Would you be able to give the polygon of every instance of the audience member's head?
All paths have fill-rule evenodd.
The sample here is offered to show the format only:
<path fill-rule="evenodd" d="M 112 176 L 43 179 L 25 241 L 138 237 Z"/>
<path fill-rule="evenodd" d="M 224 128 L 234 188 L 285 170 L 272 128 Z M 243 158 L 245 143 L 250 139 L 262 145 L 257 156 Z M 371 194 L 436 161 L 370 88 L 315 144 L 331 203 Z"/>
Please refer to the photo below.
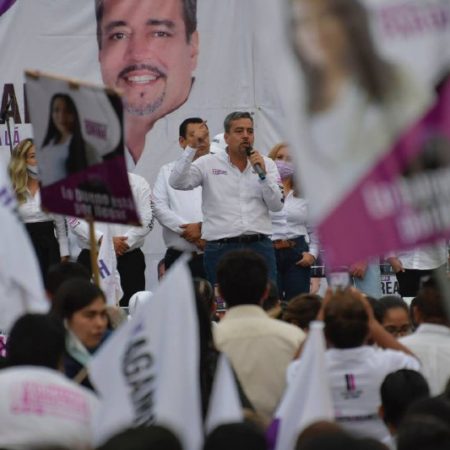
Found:
<path fill-rule="evenodd" d="M 423 375 L 415 371 L 407 369 L 403 369 L 387 375 L 380 388 L 382 405 L 380 408 L 380 415 L 390 430 L 392 434 L 395 434 L 408 408 L 416 401 L 422 398 L 429 397 L 430 393 L 428 384 Z"/>
<path fill-rule="evenodd" d="M 48 297 L 52 300 L 62 283 L 70 279 L 81 278 L 90 281 L 91 276 L 88 270 L 82 265 L 76 262 L 68 262 L 62 262 L 51 266 L 44 280 Z"/>
<path fill-rule="evenodd" d="M 179 440 L 171 431 L 164 427 L 156 425 L 154 425 L 147 427 L 141 427 L 129 429 L 119 433 L 111 438 L 105 443 L 96 450 L 148 450 L 152 449 L 159 450 L 183 450 Z"/>
<path fill-rule="evenodd" d="M 450 447 L 450 425 L 437 417 L 425 415 L 421 416 L 417 415 L 404 420 L 399 429 L 397 440 L 397 450 L 448 450 Z"/>
<path fill-rule="evenodd" d="M 53 369 L 58 369 L 61 363 L 65 347 L 65 330 L 61 320 L 53 316 L 40 314 L 25 314 L 16 321 L 11 330 L 7 343 L 7 359 L 9 366 L 20 366 L 24 365 L 37 366 L 41 366 Z"/>
<path fill-rule="evenodd" d="M 382 312 L 380 320 L 381 325 L 385 328 L 385 330 L 397 338 L 410 334 L 412 329 L 409 314 L 409 309 L 407 303 L 400 297 L 393 295 L 388 295 L 380 298 L 379 303 L 382 308 L 381 312 Z"/>
<path fill-rule="evenodd" d="M 269 287 L 267 296 L 264 300 L 262 304 L 263 309 L 265 310 L 270 317 L 275 318 L 281 318 L 282 310 L 281 303 L 277 286 L 272 280 L 269 280 L 268 285 Z"/>
<path fill-rule="evenodd" d="M 450 322 L 445 307 L 443 294 L 441 289 L 434 277 L 430 277 L 429 280 L 425 281 L 419 291 L 415 306 L 415 320 L 418 324 L 425 323 L 429 323 L 441 325 L 449 325 Z"/>
<path fill-rule="evenodd" d="M 299 327 L 304 331 L 308 331 L 310 322 L 315 320 L 321 307 L 321 297 L 314 294 L 300 294 L 292 299 L 288 304 L 285 309 L 282 316 L 283 320 Z"/>
<path fill-rule="evenodd" d="M 249 304 L 260 305 L 267 294 L 268 274 L 268 269 L 265 261 L 261 256 L 254 252 L 249 250 L 240 250 L 227 253 L 220 261 L 217 270 L 217 280 L 220 294 L 223 298 L 230 308 L 238 305 Z"/>
<path fill-rule="evenodd" d="M 265 450 L 267 449 L 265 436 L 261 430 L 253 424 L 247 423 L 234 423 L 230 424 L 222 425 L 214 429 L 206 438 L 203 448 L 203 450 Z"/>
<path fill-rule="evenodd" d="M 66 326 L 87 349 L 93 349 L 99 345 L 107 328 L 108 322 L 106 303 L 105 296 L 101 289 L 92 283 L 83 279 L 78 278 L 69 280 L 63 283 L 55 295 L 52 312 L 65 321 Z"/>
<path fill-rule="evenodd" d="M 330 344 L 334 347 L 342 349 L 359 347 L 363 345 L 368 335 L 369 330 L 368 325 L 368 315 L 362 302 L 356 295 L 349 290 L 340 290 L 334 293 L 324 309 L 325 336 Z"/>
<path fill-rule="evenodd" d="M 196 277 L 194 280 L 194 289 L 196 298 L 205 305 L 205 307 L 211 319 L 214 318 L 216 311 L 216 306 L 214 290 L 211 284 L 208 280 L 201 278 Z"/>
<path fill-rule="evenodd" d="M 341 429 L 337 424 L 321 421 L 322 422 L 315 423 L 304 429 L 298 438 L 295 450 L 361 450 L 358 440 Z"/>

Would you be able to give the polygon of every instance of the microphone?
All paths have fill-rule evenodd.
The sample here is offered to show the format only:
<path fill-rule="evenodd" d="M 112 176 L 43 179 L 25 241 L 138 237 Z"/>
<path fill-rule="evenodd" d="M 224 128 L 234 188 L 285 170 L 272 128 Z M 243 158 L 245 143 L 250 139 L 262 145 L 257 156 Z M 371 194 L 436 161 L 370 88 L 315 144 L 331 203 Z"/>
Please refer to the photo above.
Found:
<path fill-rule="evenodd" d="M 255 171 L 258 175 L 260 179 L 261 180 L 265 180 L 266 176 L 266 174 L 262 167 L 259 163 L 257 163 L 253 165 L 253 167 Z M 253 149 L 251 145 L 250 145 L 246 148 L 246 152 L 247 156 L 249 156 L 253 153 Z"/>

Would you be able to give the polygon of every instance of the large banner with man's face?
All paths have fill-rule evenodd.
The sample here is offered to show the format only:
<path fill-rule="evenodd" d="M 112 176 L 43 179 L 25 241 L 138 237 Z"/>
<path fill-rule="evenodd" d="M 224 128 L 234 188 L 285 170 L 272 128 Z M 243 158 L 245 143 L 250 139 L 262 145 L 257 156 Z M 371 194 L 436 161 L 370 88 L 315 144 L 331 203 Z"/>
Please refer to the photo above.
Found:
<path fill-rule="evenodd" d="M 313 217 L 322 223 L 361 180 L 406 127 L 433 105 L 432 88 L 450 60 L 449 33 L 449 0 L 365 0 L 360 3 L 369 9 L 351 23 L 344 22 L 345 8 L 357 0 L 287 0 L 283 2 L 271 0 L 68 0 L 7 0 L 0 2 L 0 27 L 2 71 L 0 75 L 0 109 L 10 111 L 13 144 L 32 134 L 24 89 L 23 69 L 39 70 L 85 81 L 110 84 L 124 92 L 126 147 L 129 169 L 145 177 L 152 186 L 160 166 L 179 157 L 178 126 L 188 116 L 199 116 L 208 121 L 211 136 L 221 132 L 224 116 L 235 109 L 253 112 L 255 122 L 255 148 L 265 154 L 275 144 L 288 138 L 301 163 L 298 177 L 310 201 Z M 156 261 L 164 251 L 160 231 L 154 229 L 146 242 L 146 259 Z M 362 44 L 357 52 L 365 61 L 356 72 L 333 63 L 352 58 L 345 51 L 355 43 Z M 0 118 L 0 156 L 7 161 L 9 151 L 5 120 Z M 317 75 L 314 69 L 317 64 L 332 68 L 333 77 Z M 362 88 L 356 81 L 368 63 L 370 76 Z M 340 233 L 328 238 L 322 228 L 324 242 L 347 242 Z M 364 39 L 346 34 L 345 27 L 359 33 L 366 27 Z M 334 102 L 343 92 L 349 103 Z M 156 268 L 150 264 L 151 278 L 156 277 Z M 385 86 L 393 94 L 384 98 Z M 366 97 L 360 95 L 361 88 L 371 94 Z M 340 136 L 333 135 L 330 130 L 339 130 Z M 356 233 L 349 229 L 350 241 Z M 330 248 L 329 256 L 337 252 Z"/>

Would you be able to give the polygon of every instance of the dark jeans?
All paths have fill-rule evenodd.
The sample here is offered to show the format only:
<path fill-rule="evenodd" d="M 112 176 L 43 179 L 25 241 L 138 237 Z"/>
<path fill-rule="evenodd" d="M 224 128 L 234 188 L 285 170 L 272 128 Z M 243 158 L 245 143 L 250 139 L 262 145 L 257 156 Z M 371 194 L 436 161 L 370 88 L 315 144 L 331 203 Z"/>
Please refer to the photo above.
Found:
<path fill-rule="evenodd" d="M 405 271 L 396 273 L 396 277 L 398 281 L 399 287 L 399 294 L 403 297 L 416 297 L 421 285 L 421 279 L 425 276 L 430 275 L 433 271 L 433 269 L 427 270 L 409 269 L 405 269 Z M 445 269 L 445 265 L 442 267 L 434 270 L 440 270 Z"/>
<path fill-rule="evenodd" d="M 145 290 L 145 269 L 146 267 L 144 254 L 140 249 L 136 249 L 117 257 L 117 269 L 120 275 L 122 289 L 124 294 L 120 301 L 120 306 L 128 306 L 130 297 L 136 292 Z M 83 249 L 78 256 L 77 261 L 86 267 L 91 273 L 90 251 L 86 249 Z"/>
<path fill-rule="evenodd" d="M 188 264 L 193 278 L 201 278 L 206 279 L 206 274 L 204 268 L 204 261 L 203 254 L 193 254 Z M 172 248 L 168 248 L 165 255 L 164 260 L 165 268 L 166 272 L 184 252 Z"/>
<path fill-rule="evenodd" d="M 211 284 L 216 284 L 216 272 L 219 261 L 224 255 L 232 251 L 246 249 L 252 250 L 261 255 L 267 263 L 269 275 L 269 279 L 276 283 L 277 277 L 275 254 L 271 240 L 267 237 L 260 241 L 249 243 L 227 243 L 207 242 L 204 255 L 204 263 L 206 275 Z"/>
<path fill-rule="evenodd" d="M 304 268 L 295 264 L 302 258 L 302 252 L 309 252 L 309 247 L 303 236 L 293 239 L 289 239 L 297 243 L 294 247 L 283 249 L 275 250 L 277 269 L 277 285 L 279 293 L 281 299 L 288 301 L 298 294 L 310 292 L 311 267 Z"/>

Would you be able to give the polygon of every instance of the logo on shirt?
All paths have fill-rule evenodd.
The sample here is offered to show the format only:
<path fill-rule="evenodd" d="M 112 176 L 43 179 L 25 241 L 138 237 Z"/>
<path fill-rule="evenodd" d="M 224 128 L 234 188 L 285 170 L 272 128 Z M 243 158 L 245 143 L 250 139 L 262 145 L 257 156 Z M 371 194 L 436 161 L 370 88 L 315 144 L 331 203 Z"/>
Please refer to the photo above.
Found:
<path fill-rule="evenodd" d="M 226 170 L 216 169 L 212 169 L 212 174 L 215 175 L 226 175 L 227 173 L 227 171 Z"/>
<path fill-rule="evenodd" d="M 347 388 L 347 391 L 351 392 L 356 390 L 356 387 L 355 378 L 353 374 L 346 374 L 345 376 Z"/>

